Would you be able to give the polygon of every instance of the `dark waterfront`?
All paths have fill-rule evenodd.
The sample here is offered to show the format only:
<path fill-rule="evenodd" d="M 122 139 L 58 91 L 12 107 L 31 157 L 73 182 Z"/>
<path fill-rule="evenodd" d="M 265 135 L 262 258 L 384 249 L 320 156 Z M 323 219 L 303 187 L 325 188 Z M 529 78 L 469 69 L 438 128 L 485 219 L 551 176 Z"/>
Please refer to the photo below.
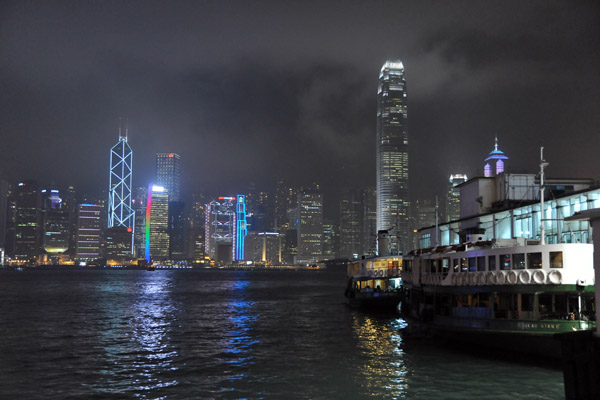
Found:
<path fill-rule="evenodd" d="M 0 272 L 0 398 L 93 398 L 204 399 L 237 398 L 294 399 L 563 399 L 562 372 L 557 368 L 478 356 L 435 346 L 425 341 L 403 341 L 400 331 L 404 324 L 401 319 L 370 315 L 346 308 L 343 295 L 345 280 L 343 271 L 242 271 L 208 270 L 106 271 L 102 270 Z"/>

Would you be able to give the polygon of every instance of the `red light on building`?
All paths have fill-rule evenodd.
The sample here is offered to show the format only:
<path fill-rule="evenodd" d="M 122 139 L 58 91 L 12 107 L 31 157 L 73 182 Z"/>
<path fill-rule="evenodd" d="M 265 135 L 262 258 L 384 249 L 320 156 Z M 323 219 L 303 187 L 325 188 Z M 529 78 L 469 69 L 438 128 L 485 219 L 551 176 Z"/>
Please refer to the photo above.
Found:
<path fill-rule="evenodd" d="M 169 154 L 168 156 L 169 158 L 173 158 L 173 154 Z"/>
<path fill-rule="evenodd" d="M 127 232 L 130 233 L 132 232 L 132 228 L 127 228 Z"/>

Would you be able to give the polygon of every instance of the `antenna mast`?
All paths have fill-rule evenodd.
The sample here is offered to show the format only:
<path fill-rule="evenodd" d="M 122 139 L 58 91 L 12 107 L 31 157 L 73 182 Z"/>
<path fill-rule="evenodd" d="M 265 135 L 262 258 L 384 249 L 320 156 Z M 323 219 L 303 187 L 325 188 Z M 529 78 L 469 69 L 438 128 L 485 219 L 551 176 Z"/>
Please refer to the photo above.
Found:
<path fill-rule="evenodd" d="M 540 152 L 540 224 L 541 222 L 540 231 L 540 245 L 546 245 L 545 236 L 545 229 L 544 206 L 544 169 L 550 164 L 545 161 L 543 155 L 543 147 L 541 147 Z"/>

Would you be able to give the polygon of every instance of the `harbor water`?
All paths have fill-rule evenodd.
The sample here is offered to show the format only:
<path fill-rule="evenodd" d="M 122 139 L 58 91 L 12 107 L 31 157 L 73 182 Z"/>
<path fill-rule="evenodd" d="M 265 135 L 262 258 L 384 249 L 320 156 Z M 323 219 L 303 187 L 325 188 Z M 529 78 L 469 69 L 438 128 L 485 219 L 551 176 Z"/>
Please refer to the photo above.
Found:
<path fill-rule="evenodd" d="M 436 345 L 430 341 L 404 337 L 405 321 L 395 316 L 369 314 L 348 308 L 344 303 L 345 273 L 339 270 L 296 271 L 176 270 L 48 270 L 0 272 L 0 399 L 77 399 L 81 398 L 114 399 L 132 398 L 151 399 L 492 399 L 564 399 L 562 371 L 555 366 Z"/>

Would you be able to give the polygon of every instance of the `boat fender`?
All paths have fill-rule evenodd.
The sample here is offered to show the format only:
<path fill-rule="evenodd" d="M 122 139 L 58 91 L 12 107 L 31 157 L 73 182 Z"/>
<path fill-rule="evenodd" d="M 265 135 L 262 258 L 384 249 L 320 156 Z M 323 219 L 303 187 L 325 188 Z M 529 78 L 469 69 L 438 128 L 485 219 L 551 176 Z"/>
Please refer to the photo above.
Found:
<path fill-rule="evenodd" d="M 484 272 L 479 272 L 478 275 L 478 284 L 481 285 L 485 285 L 486 283 L 486 277 Z"/>
<path fill-rule="evenodd" d="M 531 275 L 529 271 L 521 271 L 519 275 L 519 280 L 518 278 L 519 283 L 524 284 L 529 284 L 531 281 Z"/>
<path fill-rule="evenodd" d="M 532 276 L 532 280 L 537 284 L 542 284 L 544 283 L 546 279 L 546 275 L 544 271 L 542 270 L 538 270 L 534 272 Z"/>
<path fill-rule="evenodd" d="M 496 283 L 499 284 L 504 284 L 506 281 L 506 276 L 504 271 L 499 271 L 496 275 Z"/>
<path fill-rule="evenodd" d="M 553 270 L 555 271 L 550 271 L 548 275 L 548 283 L 555 284 L 560 284 L 562 281 L 562 275 L 559 271 Z"/>
<path fill-rule="evenodd" d="M 517 272 L 515 271 L 509 271 L 509 273 L 507 275 L 506 279 L 509 284 L 516 284 L 517 282 Z"/>

